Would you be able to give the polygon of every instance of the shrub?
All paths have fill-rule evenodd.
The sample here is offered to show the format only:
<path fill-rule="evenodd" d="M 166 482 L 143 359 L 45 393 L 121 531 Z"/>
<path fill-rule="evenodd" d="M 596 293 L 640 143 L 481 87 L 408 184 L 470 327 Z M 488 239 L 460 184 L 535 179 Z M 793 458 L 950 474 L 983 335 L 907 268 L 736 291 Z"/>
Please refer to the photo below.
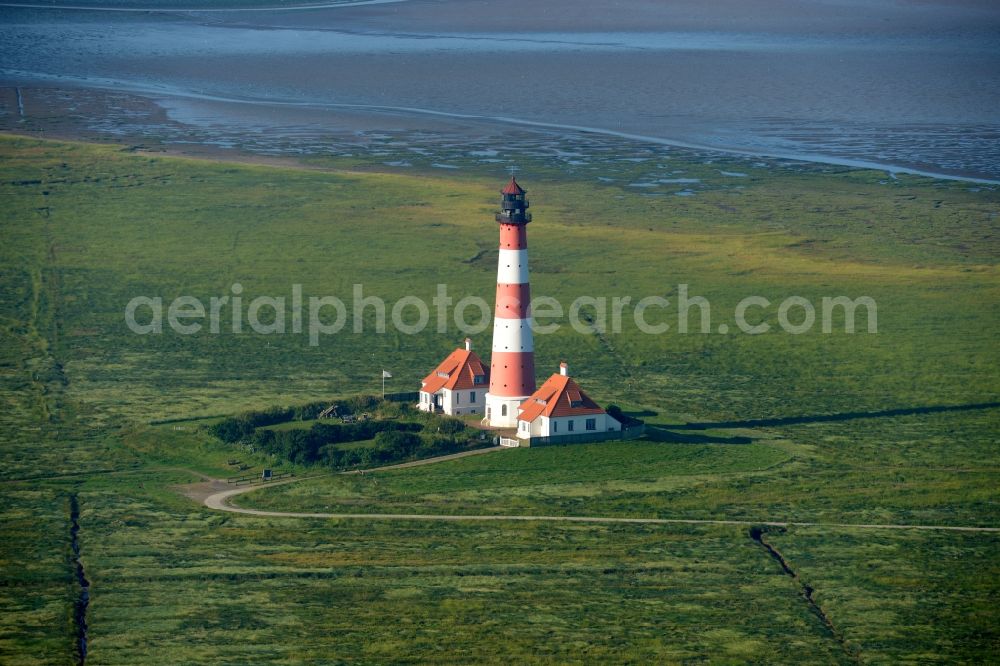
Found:
<path fill-rule="evenodd" d="M 343 402 L 337 404 L 343 404 L 351 413 L 356 413 L 372 411 L 379 406 L 380 400 L 374 396 L 358 396 L 352 397 Z"/>
<path fill-rule="evenodd" d="M 389 430 L 378 433 L 375 439 L 375 444 L 380 453 L 385 454 L 386 459 L 397 460 L 404 459 L 410 457 L 417 449 L 421 444 L 422 440 L 419 436 L 410 432 L 405 432 L 397 430 Z"/>
<path fill-rule="evenodd" d="M 302 421 L 316 419 L 323 410 L 330 406 L 331 402 L 326 401 L 322 402 L 315 402 L 304 405 L 297 406 L 292 408 L 292 420 L 297 420 Z"/>
<path fill-rule="evenodd" d="M 207 429 L 224 442 L 247 444 L 260 451 L 301 465 L 322 464 L 339 469 L 362 465 L 385 464 L 412 458 L 447 454 L 479 443 L 475 433 L 459 419 L 422 415 L 422 420 L 434 428 L 434 435 L 417 435 L 426 427 L 420 422 L 395 420 L 413 411 L 410 406 L 402 403 L 381 403 L 371 395 L 335 402 L 341 415 L 368 410 L 383 418 L 345 423 L 333 421 L 315 423 L 308 429 L 270 430 L 263 427 L 293 420 L 314 418 L 331 403 L 317 402 L 299 406 L 247 412 L 225 419 Z M 374 446 L 345 450 L 338 448 L 339 444 L 375 439 Z"/>
<path fill-rule="evenodd" d="M 223 441 L 229 443 L 234 443 L 241 440 L 250 435 L 254 432 L 254 427 L 247 421 L 237 418 L 227 418 L 220 422 L 209 427 L 209 432 Z"/>
<path fill-rule="evenodd" d="M 442 418 L 439 423 L 438 432 L 447 435 L 454 435 L 464 431 L 466 427 L 465 423 L 459 419 L 451 418 Z"/>

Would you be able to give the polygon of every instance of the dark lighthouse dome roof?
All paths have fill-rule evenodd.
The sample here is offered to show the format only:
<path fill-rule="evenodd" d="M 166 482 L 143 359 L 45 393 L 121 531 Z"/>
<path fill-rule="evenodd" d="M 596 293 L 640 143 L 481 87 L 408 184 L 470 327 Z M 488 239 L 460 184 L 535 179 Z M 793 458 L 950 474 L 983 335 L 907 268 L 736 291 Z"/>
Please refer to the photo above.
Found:
<path fill-rule="evenodd" d="M 508 195 L 522 195 L 526 192 L 516 181 L 515 177 L 512 176 L 508 184 L 501 190 L 501 194 Z"/>

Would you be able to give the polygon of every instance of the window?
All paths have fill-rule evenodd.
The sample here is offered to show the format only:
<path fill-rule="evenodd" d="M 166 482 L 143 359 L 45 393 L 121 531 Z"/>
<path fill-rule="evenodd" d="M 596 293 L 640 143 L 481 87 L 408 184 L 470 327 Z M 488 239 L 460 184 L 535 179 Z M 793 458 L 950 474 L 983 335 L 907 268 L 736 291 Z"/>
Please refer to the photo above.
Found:
<path fill-rule="evenodd" d="M 507 406 L 508 405 L 504 404 L 501 407 L 501 416 L 507 416 Z"/>
<path fill-rule="evenodd" d="M 551 430 L 553 433 L 558 432 L 558 422 L 554 421 L 551 424 Z"/>
<path fill-rule="evenodd" d="M 572 419 L 568 421 L 567 428 L 569 432 L 573 432 L 574 430 L 574 422 Z"/>
<path fill-rule="evenodd" d="M 475 404 L 476 400 L 476 395 L 475 391 L 471 391 L 470 394 L 470 402 Z"/>
<path fill-rule="evenodd" d="M 474 378 L 474 384 L 477 385 L 481 385 L 486 383 L 486 376 L 481 374 L 479 375 L 475 375 Z"/>
<path fill-rule="evenodd" d="M 454 395 L 454 404 L 456 404 L 456 405 L 460 403 L 460 393 L 456 391 Z"/>
<path fill-rule="evenodd" d="M 586 421 L 586 430 L 591 431 L 596 431 L 596 418 L 587 418 Z"/>

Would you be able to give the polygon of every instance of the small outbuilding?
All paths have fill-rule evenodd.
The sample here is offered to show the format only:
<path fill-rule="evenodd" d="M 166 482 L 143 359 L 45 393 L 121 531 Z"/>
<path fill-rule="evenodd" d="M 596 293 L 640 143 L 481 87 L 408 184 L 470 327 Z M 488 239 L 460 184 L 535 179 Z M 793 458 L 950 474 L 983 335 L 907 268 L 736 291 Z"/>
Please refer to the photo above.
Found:
<path fill-rule="evenodd" d="M 484 413 L 485 397 L 489 387 L 489 370 L 476 353 L 472 351 L 471 340 L 466 337 L 464 348 L 456 349 L 431 373 L 422 380 L 418 408 L 422 411 L 452 415 L 473 414 Z"/>
<path fill-rule="evenodd" d="M 622 424 L 612 417 L 587 395 L 568 374 L 568 366 L 564 361 L 560 366 L 560 372 L 553 375 L 527 399 L 521 403 L 518 409 L 518 422 L 517 437 L 523 439 L 543 437 L 550 438 L 582 439 L 581 435 L 594 435 L 601 433 L 622 431 Z"/>

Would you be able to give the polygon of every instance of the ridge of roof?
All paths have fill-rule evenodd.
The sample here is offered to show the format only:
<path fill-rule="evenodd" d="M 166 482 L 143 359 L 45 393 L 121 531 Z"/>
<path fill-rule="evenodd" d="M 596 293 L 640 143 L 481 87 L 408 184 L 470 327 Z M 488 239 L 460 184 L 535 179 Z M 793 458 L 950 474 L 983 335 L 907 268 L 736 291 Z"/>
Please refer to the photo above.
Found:
<path fill-rule="evenodd" d="M 506 186 L 501 190 L 501 193 L 507 195 L 522 195 L 526 192 L 516 181 L 515 177 L 512 175 L 510 180 Z"/>
<path fill-rule="evenodd" d="M 540 416 L 555 417 L 599 414 L 605 411 L 585 393 L 571 377 L 556 372 L 533 394 L 520 404 L 518 420 L 531 422 Z"/>
<path fill-rule="evenodd" d="M 488 371 L 485 365 L 476 353 L 464 348 L 458 348 L 447 357 L 429 374 L 422 381 L 421 390 L 430 393 L 435 393 L 442 389 L 464 389 L 488 386 Z M 478 375 L 486 377 L 486 382 L 477 385 L 474 378 Z"/>

